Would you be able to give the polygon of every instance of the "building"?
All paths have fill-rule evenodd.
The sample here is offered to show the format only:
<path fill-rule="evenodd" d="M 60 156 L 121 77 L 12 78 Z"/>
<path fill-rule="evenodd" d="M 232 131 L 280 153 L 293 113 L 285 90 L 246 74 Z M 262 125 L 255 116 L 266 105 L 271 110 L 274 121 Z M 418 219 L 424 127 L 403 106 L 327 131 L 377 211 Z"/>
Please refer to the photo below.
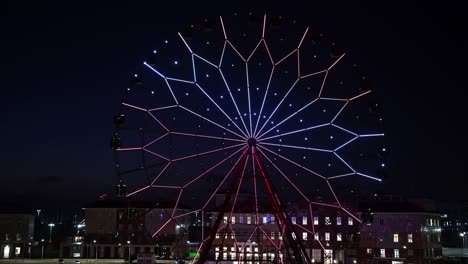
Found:
<path fill-rule="evenodd" d="M 182 255 L 187 255 L 188 247 L 187 243 L 178 243 L 182 240 L 187 240 L 188 234 L 188 228 L 192 222 L 193 215 L 188 214 L 173 221 L 174 216 L 186 214 L 191 211 L 180 207 L 173 211 L 172 206 L 167 203 L 123 199 L 115 200 L 99 200 L 85 207 L 85 235 L 81 238 L 76 238 L 63 242 L 60 248 L 60 256 L 65 257 L 118 258 L 136 258 L 136 253 L 152 253 L 161 258 L 172 258 Z"/>
<path fill-rule="evenodd" d="M 237 201 L 237 206 L 234 211 L 225 213 L 218 232 L 212 244 L 211 258 L 223 261 L 231 261 L 235 264 L 244 261 L 248 263 L 274 263 L 286 257 L 287 252 L 278 249 L 284 248 L 284 234 L 282 233 L 272 209 L 265 203 L 259 205 L 258 217 L 248 196 L 244 193 Z M 336 208 L 320 206 L 313 209 L 313 216 L 310 212 L 308 206 L 293 204 L 289 204 L 287 210 L 288 215 L 295 230 L 295 237 L 301 241 L 304 246 L 305 250 L 312 262 L 333 263 L 356 263 L 358 242 L 359 222 L 347 213 Z M 217 195 L 216 199 L 223 200 L 221 195 Z M 213 219 L 217 217 L 217 212 L 213 212 Z"/>
<path fill-rule="evenodd" d="M 361 226 L 358 256 L 359 263 L 415 264 L 430 263 L 436 263 L 440 261 L 442 257 L 441 236 L 441 214 L 423 209 L 422 206 L 418 205 L 400 197 L 386 196 L 370 201 L 365 201 L 361 206 L 362 212 L 370 212 L 369 216 L 372 220 Z M 364 213 L 360 214 L 364 217 Z"/>
<path fill-rule="evenodd" d="M 33 241 L 34 237 L 34 226 L 35 216 L 32 214 L 0 214 L 0 246 L 1 244 L 0 258 L 11 258 L 21 256 L 30 256 L 30 246 Z"/>

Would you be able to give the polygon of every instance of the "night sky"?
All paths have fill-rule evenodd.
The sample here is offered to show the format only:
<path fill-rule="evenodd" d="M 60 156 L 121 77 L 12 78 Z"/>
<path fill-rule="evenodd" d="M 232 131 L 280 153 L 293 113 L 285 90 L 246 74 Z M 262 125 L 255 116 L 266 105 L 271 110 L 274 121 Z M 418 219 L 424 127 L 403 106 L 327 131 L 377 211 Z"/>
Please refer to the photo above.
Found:
<path fill-rule="evenodd" d="M 60 206 L 80 206 L 104 193 L 113 193 L 117 179 L 109 141 L 114 131 L 112 120 L 118 108 L 130 75 L 152 50 L 160 36 L 172 36 L 194 22 L 236 12 L 253 12 L 296 17 L 307 25 L 320 28 L 323 33 L 332 38 L 364 66 L 384 106 L 386 142 L 391 148 L 388 169 L 389 176 L 378 189 L 387 192 L 447 200 L 466 199 L 466 162 L 467 136 L 465 103 L 468 98 L 465 81 L 466 39 L 461 6 L 451 5 L 440 6 L 426 1 L 419 5 L 395 1 L 385 2 L 372 1 L 355 3 L 299 1 L 287 1 L 274 6 L 269 1 L 252 3 L 248 1 L 232 3 L 195 1 L 185 4 L 168 1 L 162 5 L 159 1 L 94 3 L 85 1 L 32 3 L 8 0 L 1 8 L 2 37 L 1 42 L 2 92 L 0 109 L 4 116 L 0 133 L 3 142 L 1 159 L 2 169 L 0 180 L 2 207 L 17 205 L 25 207 Z"/>

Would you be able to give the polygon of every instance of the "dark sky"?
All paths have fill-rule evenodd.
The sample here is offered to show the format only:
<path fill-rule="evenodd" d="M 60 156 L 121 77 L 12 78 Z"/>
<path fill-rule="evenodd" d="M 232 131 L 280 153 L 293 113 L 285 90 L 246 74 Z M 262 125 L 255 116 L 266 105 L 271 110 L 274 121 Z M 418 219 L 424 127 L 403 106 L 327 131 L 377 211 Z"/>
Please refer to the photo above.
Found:
<path fill-rule="evenodd" d="M 77 207 L 103 193 L 112 193 L 117 180 L 113 166 L 113 154 L 109 146 L 109 140 L 114 130 L 112 119 L 118 107 L 129 76 L 154 47 L 156 37 L 174 34 L 194 22 L 238 11 L 285 15 L 295 17 L 331 36 L 364 65 L 378 90 L 384 104 L 386 141 L 390 146 L 389 177 L 382 185 L 383 190 L 415 196 L 433 197 L 439 199 L 462 199 L 466 197 L 465 192 L 467 135 L 465 103 L 467 99 L 465 79 L 466 40 L 461 6 L 433 4 L 428 1 L 418 4 L 395 1 L 368 1 L 352 3 L 331 1 L 287 1 L 276 5 L 269 1 L 252 3 L 248 1 L 235 3 L 194 1 L 182 4 L 175 1 L 108 2 L 64 1 L 33 3 L 18 1 L 7 1 L 1 7 L 1 111 L 3 115 L 1 130 L 2 145 L 0 186 L 2 202 L 7 205 L 36 206 L 45 201 L 51 206 L 71 204 Z"/>

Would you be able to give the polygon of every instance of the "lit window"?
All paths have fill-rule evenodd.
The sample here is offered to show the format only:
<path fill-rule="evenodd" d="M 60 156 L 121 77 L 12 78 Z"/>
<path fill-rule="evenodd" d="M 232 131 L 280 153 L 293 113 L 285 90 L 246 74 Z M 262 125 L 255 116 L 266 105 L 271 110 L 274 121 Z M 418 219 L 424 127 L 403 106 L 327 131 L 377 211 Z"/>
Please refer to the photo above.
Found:
<path fill-rule="evenodd" d="M 248 252 L 252 251 L 251 250 L 250 247 L 247 247 L 246 250 Z"/>
<path fill-rule="evenodd" d="M 302 218 L 302 223 L 303 225 L 307 225 L 307 218 L 308 217 L 304 216 Z"/>
<path fill-rule="evenodd" d="M 219 255 L 219 252 L 216 252 L 215 254 L 215 258 L 218 259 Z"/>
<path fill-rule="evenodd" d="M 262 217 L 263 223 L 264 224 L 268 223 L 267 222 L 267 217 L 265 216 Z"/>
<path fill-rule="evenodd" d="M 223 254 L 223 260 L 227 260 L 227 254 L 225 251 Z"/>
<path fill-rule="evenodd" d="M 413 243 L 413 237 L 412 233 L 409 233 L 408 236 L 408 243 Z"/>
<path fill-rule="evenodd" d="M 314 240 L 317 240 L 318 242 L 319 238 L 319 233 L 314 233 Z"/>
<path fill-rule="evenodd" d="M 233 233 L 231 233 L 231 239 L 235 239 L 235 234 Z"/>
<path fill-rule="evenodd" d="M 267 253 L 263 253 L 262 255 L 262 259 L 265 260 L 267 260 Z"/>
<path fill-rule="evenodd" d="M 216 246 L 215 251 L 219 251 L 219 247 L 217 247 Z"/>
<path fill-rule="evenodd" d="M 249 216 L 247 216 L 247 224 L 251 224 L 251 217 Z"/>
<path fill-rule="evenodd" d="M 254 252 L 258 252 L 258 247 L 255 247 L 254 250 Z"/>
<path fill-rule="evenodd" d="M 319 223 L 319 218 L 317 217 L 312 218 L 314 219 L 314 225 L 318 225 Z"/>
<path fill-rule="evenodd" d="M 274 240 L 275 238 L 275 232 L 271 232 L 271 239 Z"/>
<path fill-rule="evenodd" d="M 429 219 L 429 225 L 432 226 L 433 226 L 433 219 L 431 219 L 433 218 Z"/>
<path fill-rule="evenodd" d="M 368 253 L 366 254 L 372 254 L 372 249 L 371 248 L 367 248 L 366 252 Z"/>
<path fill-rule="evenodd" d="M 215 238 L 218 239 L 219 239 L 219 233 L 216 233 Z"/>
<path fill-rule="evenodd" d="M 325 225 L 331 225 L 331 222 L 330 217 L 325 217 L 325 221 L 324 219 Z"/>
<path fill-rule="evenodd" d="M 231 223 L 234 224 L 235 224 L 236 220 L 235 222 L 235 216 L 232 216 L 231 219 Z"/>
<path fill-rule="evenodd" d="M 385 258 L 385 249 L 380 249 L 380 257 Z"/>
<path fill-rule="evenodd" d="M 305 242 L 307 239 L 307 232 L 303 232 L 302 237 L 302 238 Z"/>
<path fill-rule="evenodd" d="M 228 217 L 226 216 L 224 216 L 223 219 L 225 221 L 223 221 L 225 225 L 227 222 Z"/>
<path fill-rule="evenodd" d="M 279 240 L 282 240 L 282 235 L 279 231 L 278 233 L 278 236 Z"/>
<path fill-rule="evenodd" d="M 296 217 L 294 216 L 291 218 L 292 224 L 296 224 Z"/>
<path fill-rule="evenodd" d="M 230 247 L 232 248 L 230 249 L 232 252 L 235 251 L 234 247 Z"/>
<path fill-rule="evenodd" d="M 239 216 L 239 223 L 242 224 L 243 224 L 243 216 Z"/>
<path fill-rule="evenodd" d="M 336 219 L 337 225 L 341 225 L 341 217 L 338 216 Z"/>
<path fill-rule="evenodd" d="M 393 236 L 393 240 L 394 242 L 398 242 L 399 241 L 399 237 L 398 233 L 394 233 Z"/>
<path fill-rule="evenodd" d="M 337 241 L 342 241 L 342 234 L 341 233 L 337 233 Z"/>
<path fill-rule="evenodd" d="M 352 217 L 348 217 L 348 225 L 353 225 L 353 218 Z"/>
<path fill-rule="evenodd" d="M 274 224 L 275 222 L 275 217 L 273 216 L 271 216 L 271 219 L 270 224 Z"/>
<path fill-rule="evenodd" d="M 325 234 L 325 241 L 330 241 L 330 234 L 331 233 L 327 232 Z"/>
<path fill-rule="evenodd" d="M 394 258 L 399 258 L 400 257 L 399 254 L 399 249 L 394 249 Z"/>

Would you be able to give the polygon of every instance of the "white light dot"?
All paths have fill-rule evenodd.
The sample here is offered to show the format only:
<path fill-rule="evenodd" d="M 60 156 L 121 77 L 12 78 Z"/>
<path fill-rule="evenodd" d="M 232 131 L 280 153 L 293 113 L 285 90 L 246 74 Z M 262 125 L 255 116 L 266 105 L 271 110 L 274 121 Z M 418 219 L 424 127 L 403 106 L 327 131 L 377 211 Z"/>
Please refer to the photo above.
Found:
<path fill-rule="evenodd" d="M 168 40 L 163 41 L 167 44 L 168 42 Z"/>
<path fill-rule="evenodd" d="M 330 136 L 330 139 L 333 139 L 333 136 Z"/>
<path fill-rule="evenodd" d="M 298 120 L 302 123 L 303 121 L 303 119 Z"/>
<path fill-rule="evenodd" d="M 208 109 L 207 107 L 206 111 L 210 111 L 209 107 Z"/>
<path fill-rule="evenodd" d="M 151 94 L 154 94 L 156 92 L 152 91 L 151 90 Z"/>
<path fill-rule="evenodd" d="M 279 129 L 277 129 L 276 132 L 279 132 Z"/>
<path fill-rule="evenodd" d="M 271 120 L 271 124 L 274 124 L 273 120 L 272 122 Z"/>
<path fill-rule="evenodd" d="M 232 67 L 236 66 L 234 65 L 236 64 L 231 64 Z"/>
<path fill-rule="evenodd" d="M 256 113 L 254 113 L 254 116 L 256 116 Z"/>
<path fill-rule="evenodd" d="M 259 88 L 259 87 L 257 87 L 256 89 L 258 92 Z"/>
<path fill-rule="evenodd" d="M 323 109 L 323 112 L 326 112 L 326 109 Z"/>
<path fill-rule="evenodd" d="M 130 88 L 127 88 L 127 91 L 130 91 Z"/>
<path fill-rule="evenodd" d="M 331 165 L 332 164 L 328 163 L 328 167 L 331 167 Z"/>
<path fill-rule="evenodd" d="M 138 74 L 134 74 L 134 77 L 138 77 Z"/>
<path fill-rule="evenodd" d="M 289 104 L 289 107 L 292 107 L 292 104 Z"/>
<path fill-rule="evenodd" d="M 190 94 L 187 92 L 184 94 L 187 96 Z"/>
<path fill-rule="evenodd" d="M 176 64 L 177 66 L 178 62 L 177 59 L 176 61 L 175 59 L 174 64 Z"/>
<path fill-rule="evenodd" d="M 385 152 L 386 150 L 386 148 L 383 148 L 382 151 Z"/>
<path fill-rule="evenodd" d="M 223 95 L 221 95 L 220 98 L 223 99 Z"/>
<path fill-rule="evenodd" d="M 383 163 L 382 162 L 381 167 L 385 167 L 385 164 Z"/>
<path fill-rule="evenodd" d="M 277 93 L 274 93 L 275 96 L 277 96 Z"/>
<path fill-rule="evenodd" d="M 309 139 L 306 137 L 303 139 L 306 141 Z"/>
<path fill-rule="evenodd" d="M 209 78 L 209 74 L 204 75 L 208 78 Z"/>
<path fill-rule="evenodd" d="M 153 50 L 153 54 L 157 54 L 157 50 Z"/>
<path fill-rule="evenodd" d="M 211 43 L 208 41 L 205 43 L 208 45 Z"/>
<path fill-rule="evenodd" d="M 239 88 L 236 90 L 239 92 L 242 90 Z"/>

